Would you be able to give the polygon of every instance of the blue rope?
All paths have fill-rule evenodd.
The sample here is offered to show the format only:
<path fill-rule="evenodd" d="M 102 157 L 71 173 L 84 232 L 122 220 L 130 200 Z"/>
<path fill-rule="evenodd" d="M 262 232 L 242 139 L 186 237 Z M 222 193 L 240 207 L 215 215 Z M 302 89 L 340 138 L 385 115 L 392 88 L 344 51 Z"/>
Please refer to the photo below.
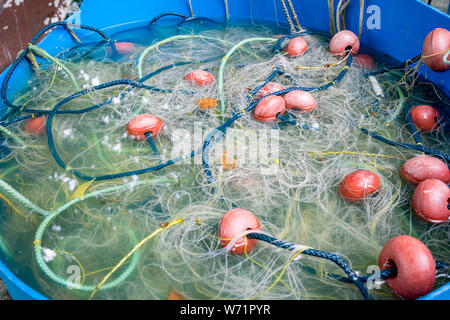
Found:
<path fill-rule="evenodd" d="M 386 68 L 386 67 L 376 71 L 366 74 L 367 77 L 371 75 L 375 76 L 376 75 L 382 74 L 389 71 L 394 70 L 404 69 L 408 67 L 412 64 L 415 63 L 420 60 L 421 56 L 421 53 L 413 58 L 399 65 L 394 66 Z"/>
<path fill-rule="evenodd" d="M 62 26 L 69 30 L 69 29 L 71 25 L 64 21 L 62 21 L 58 22 L 52 23 L 44 27 L 36 33 L 30 42 L 32 44 L 36 44 L 38 40 L 45 32 L 58 26 Z M 102 31 L 101 30 L 94 27 L 83 25 L 76 25 L 77 28 L 84 29 L 96 32 L 97 33 L 103 38 L 108 41 L 110 40 L 108 36 Z"/>
<path fill-rule="evenodd" d="M 198 61 L 193 61 L 179 62 L 164 66 L 142 77 L 141 79 L 137 80 L 138 83 L 142 83 L 146 81 L 152 77 L 166 70 L 177 66 L 184 65 L 201 63 L 205 63 L 216 60 L 223 56 L 217 56 Z M 78 110 L 59 110 L 56 114 L 79 114 L 91 111 L 111 103 L 114 99 L 110 99 L 91 107 Z M 45 114 L 49 114 L 52 110 L 28 109 L 23 108 L 21 112 L 32 112 L 35 116 Z M 22 108 L 20 106 L 16 106 L 12 110 L 4 115 L 0 120 L 0 124 L 12 115 Z M 14 123 L 30 118 L 32 116 L 28 115 L 27 116 L 23 116 L 4 124 L 5 127 Z M 159 89 L 159 88 L 147 86 L 142 88 L 158 92 L 172 92 L 171 90 Z M 121 93 L 116 97 L 124 97 L 127 93 Z M 182 93 L 188 94 L 192 94 L 192 92 L 187 92 L 183 91 Z M 127 79 L 123 79 L 127 81 L 132 81 Z M 111 83 L 109 82 L 103 85 Z"/>
<path fill-rule="evenodd" d="M 143 88 L 149 90 L 155 89 L 141 83 L 126 79 L 122 79 L 109 82 L 83 90 L 65 98 L 58 103 L 49 113 L 49 116 L 47 120 L 46 127 L 49 148 L 54 159 L 60 166 L 81 179 L 86 180 L 106 180 L 120 178 L 133 175 L 138 175 L 152 171 L 158 171 L 176 162 L 183 160 L 181 157 L 179 157 L 158 165 L 138 170 L 129 171 L 115 174 L 111 174 L 96 176 L 92 176 L 86 175 L 76 170 L 67 168 L 67 166 L 63 160 L 59 156 L 54 144 L 52 129 L 52 122 L 54 117 L 62 106 L 68 102 L 76 98 L 91 92 L 122 84 L 126 84 L 134 87 Z M 88 108 L 77 110 L 68 110 L 70 114 L 79 113 L 83 113 L 97 109 L 106 105 L 112 101 L 110 98 L 109 100 Z M 190 157 L 194 156 L 197 152 L 192 151 Z M 59 112 L 59 114 L 64 113 L 64 110 Z"/>
<path fill-rule="evenodd" d="M 134 87 L 138 87 L 157 92 L 165 92 L 169 93 L 173 91 L 169 89 L 162 89 L 142 84 L 141 83 L 158 74 L 161 72 L 171 68 L 178 65 L 197 63 L 201 63 L 209 61 L 213 59 L 218 59 L 216 57 L 197 62 L 184 62 L 176 63 L 162 67 L 147 75 L 135 82 L 131 80 L 127 79 L 122 79 L 109 82 L 103 84 L 95 87 L 101 89 L 100 86 L 108 87 L 120 84 L 131 85 L 134 89 Z M 105 105 L 112 103 L 113 98 L 111 98 L 102 102 L 98 104 L 87 108 L 75 110 L 58 110 L 57 114 L 80 114 L 94 110 L 99 108 Z M 24 108 L 21 112 L 29 112 L 34 114 L 34 116 L 51 113 L 51 110 L 29 109 Z M 26 115 L 10 121 L 4 125 L 5 127 L 12 124 L 33 117 L 30 115 Z M 0 119 L 0 123 L 4 122 L 8 117 L 17 112 L 17 109 L 21 106 L 15 106 L 18 108 L 13 109 Z M 77 97 L 85 94 L 91 90 L 94 91 L 97 89 L 93 88 L 89 88 L 91 89 L 86 89 L 74 94 Z M 128 93 L 122 93 L 115 97 L 124 97 Z M 192 92 L 187 92 L 183 91 L 182 93 L 188 94 L 192 94 Z"/>
<path fill-rule="evenodd" d="M 287 35 L 280 38 L 278 40 L 275 45 L 274 50 L 274 51 L 276 54 L 280 53 L 281 49 L 282 42 L 285 40 L 290 39 L 301 36 L 306 35 L 317 35 L 325 37 L 329 39 L 331 39 L 330 33 L 305 31 L 306 32 L 303 32 Z"/>
<path fill-rule="evenodd" d="M 151 20 L 148 25 L 149 26 L 153 25 L 155 22 L 164 17 L 169 16 L 174 16 L 179 17 L 185 20 L 189 17 L 188 16 L 175 12 L 166 12 L 158 15 Z"/>
<path fill-rule="evenodd" d="M 188 17 L 180 22 L 177 26 L 177 34 L 179 34 L 181 30 L 181 26 L 185 23 L 201 19 L 215 24 L 221 24 L 221 23 L 214 20 L 208 18 L 192 16 L 193 17 Z"/>
<path fill-rule="evenodd" d="M 163 67 L 145 76 L 137 82 L 126 79 L 122 79 L 109 82 L 80 91 L 69 96 L 60 101 L 52 110 L 41 110 L 24 108 L 20 111 L 37 114 L 49 114 L 47 121 L 47 132 L 49 147 L 52 155 L 55 160 L 62 168 L 67 169 L 67 166 L 59 156 L 56 150 L 53 139 L 52 130 L 52 120 L 56 114 L 80 114 L 92 111 L 111 103 L 113 99 L 110 99 L 96 105 L 87 108 L 76 110 L 59 110 L 63 105 L 72 100 L 93 91 L 101 90 L 110 87 L 118 85 L 129 85 L 133 88 L 137 87 L 160 92 L 171 92 L 171 90 L 165 90 L 145 85 L 141 83 L 151 77 L 173 66 L 187 64 L 182 62 L 169 66 Z M 204 170 L 208 180 L 212 182 L 212 175 L 209 169 L 208 160 L 208 151 L 211 144 L 219 140 L 214 138 L 217 132 L 221 132 L 225 134 L 227 129 L 239 118 L 248 112 L 251 112 L 261 99 L 255 102 L 245 109 L 245 113 L 239 112 L 234 115 L 226 122 L 211 133 L 205 140 L 202 150 Z M 113 174 L 103 175 L 94 177 L 86 175 L 74 169 L 67 170 L 81 179 L 90 180 L 94 179 L 101 180 L 112 179 L 159 170 L 183 159 L 175 158 L 164 163 L 143 169 Z M 13 72 L 29 50 L 28 46 L 12 65 L 2 85 L 1 96 L 2 100 L 12 109 L 11 112 L 20 110 L 21 106 L 16 106 L 8 101 L 6 93 L 6 89 Z M 295 90 L 314 91 L 324 90 L 340 81 L 347 72 L 348 68 L 344 68 L 335 80 L 321 87 L 304 88 L 298 86 L 273 93 L 279 95 Z M 278 66 L 266 80 L 259 86 L 253 89 L 249 97 L 251 97 L 276 76 L 283 73 Z M 48 30 L 59 25 L 67 25 L 64 21 L 46 26 L 33 37 L 32 43 Z M 83 26 L 81 27 L 85 29 L 96 31 L 106 40 L 111 41 L 103 32 L 94 28 Z M 23 116 L 9 122 L 8 125 L 29 118 L 29 116 Z M 281 38 L 276 44 L 281 44 L 282 40 L 293 37 L 292 35 Z M 347 61 L 347 66 L 351 65 L 351 55 Z M 198 18 L 196 17 L 182 21 L 193 20 Z M 192 151 L 190 156 L 194 156 L 196 152 Z M 164 15 L 159 16 L 155 21 L 164 16 Z M 123 96 L 127 93 L 122 93 L 118 96 Z M 306 32 L 300 34 L 310 34 Z"/>
<path fill-rule="evenodd" d="M 277 115 L 277 118 L 282 121 L 277 125 L 279 129 L 280 128 L 285 124 L 289 124 L 297 126 L 303 129 L 309 130 L 313 129 L 309 125 L 305 124 L 300 124 L 291 118 L 291 114 L 289 113 L 287 117 L 284 116 L 280 114 Z M 319 129 L 314 129 L 316 130 L 318 130 Z"/>
<path fill-rule="evenodd" d="M 273 95 L 283 95 L 294 90 L 313 91 L 320 91 L 325 90 L 341 81 L 347 73 L 352 62 L 352 56 L 349 55 L 345 66 L 335 79 L 329 82 L 328 84 L 317 87 L 306 87 L 296 86 L 278 91 L 264 96 L 257 100 L 249 104 L 249 106 L 235 113 L 223 124 L 211 132 L 204 141 L 202 148 L 202 161 L 203 171 L 209 183 L 213 183 L 212 173 L 209 164 L 209 151 L 214 143 L 220 141 L 218 136 L 216 139 L 216 134 L 220 133 L 221 136 L 225 134 L 227 129 L 239 118 L 251 112 L 263 98 Z M 280 73 L 280 66 L 277 66 L 273 72 L 259 85 L 252 90 L 251 91 L 247 100 L 249 102 L 257 92 Z M 294 37 L 292 35 L 285 37 Z"/>
<path fill-rule="evenodd" d="M 371 278 L 379 276 L 379 278 L 384 280 L 390 277 L 396 276 L 397 272 L 395 268 L 390 268 L 382 270 L 376 274 L 363 276 L 359 276 L 351 269 L 349 265 L 345 263 L 341 257 L 336 254 L 310 248 L 301 251 L 301 253 L 307 255 L 325 259 L 333 262 L 341 268 L 346 273 L 347 277 L 342 276 L 330 273 L 325 274 L 328 278 L 337 280 L 342 282 L 355 284 L 363 296 L 366 300 L 371 298 L 364 284 Z M 245 235 L 249 238 L 263 241 L 280 248 L 291 251 L 297 249 L 298 245 L 277 239 L 269 235 L 258 233 L 252 233 Z M 435 261 L 436 269 L 448 268 L 449 264 L 439 261 Z M 316 271 L 312 268 L 308 267 L 301 267 L 312 273 L 316 275 Z"/>
<path fill-rule="evenodd" d="M 20 110 L 20 106 L 17 106 L 10 102 L 7 97 L 7 90 L 8 84 L 15 70 L 25 57 L 30 51 L 28 44 L 25 49 L 20 53 L 16 60 L 12 63 L 10 68 L 7 72 L 3 81 L 0 94 L 2 100 L 5 105 L 16 111 Z M 30 42 L 33 46 L 43 34 L 47 31 L 58 26 L 64 26 L 69 29 L 67 22 L 57 22 L 48 25 L 44 27 L 39 31 L 35 35 Z M 103 38 L 108 41 L 110 40 L 101 30 L 88 26 L 79 25 L 78 28 L 94 31 L 100 35 Z M 41 110 L 25 109 L 21 110 L 25 112 L 36 113 L 40 113 Z M 3 117 L 0 121 L 4 120 Z"/>
<path fill-rule="evenodd" d="M 113 99 L 109 99 L 101 103 L 80 110 L 60 110 L 60 108 L 68 102 L 85 94 L 118 85 L 129 85 L 130 89 L 139 88 L 159 92 L 172 92 L 143 84 L 143 82 L 163 71 L 176 66 L 205 62 L 217 59 L 217 57 L 210 58 L 199 62 L 179 62 L 161 68 L 145 76 L 137 81 L 122 79 L 112 81 L 77 92 L 63 99 L 51 110 L 24 109 L 11 103 L 7 97 L 7 87 L 14 71 L 29 51 L 28 45 L 13 63 L 7 73 L 1 87 L 1 99 L 11 110 L 0 119 L 0 124 L 18 111 L 33 113 L 28 115 L 23 115 L 6 123 L 6 126 L 28 119 L 37 115 L 48 114 L 47 129 L 48 144 L 53 157 L 58 164 L 72 174 L 84 180 L 106 180 L 142 174 L 153 171 L 157 171 L 187 158 L 193 157 L 201 152 L 203 168 L 208 181 L 212 182 L 212 174 L 209 167 L 208 160 L 210 147 L 224 136 L 228 128 L 239 118 L 251 112 L 262 99 L 271 95 L 282 95 L 294 90 L 313 91 L 325 90 L 341 81 L 348 71 L 353 57 L 349 55 L 345 67 L 333 81 L 318 87 L 301 87 L 291 75 L 283 72 L 279 66 L 259 85 L 250 92 L 247 102 L 251 102 L 247 107 L 235 113 L 224 123 L 212 131 L 205 140 L 201 150 L 193 151 L 185 157 L 178 157 L 157 165 L 138 170 L 97 176 L 89 176 L 68 167 L 59 156 L 54 145 L 52 130 L 52 122 L 55 115 L 60 114 L 80 114 L 95 110 L 111 103 Z M 348 277 L 331 274 L 326 274 L 330 278 L 349 283 L 353 283 L 357 286 L 364 298 L 371 299 L 364 285 L 370 276 L 359 277 L 343 260 L 340 256 L 327 252 L 309 248 L 302 251 L 303 254 L 330 260 L 340 267 Z M 269 94 L 253 102 L 253 97 L 264 86 L 278 75 L 282 75 L 291 80 L 296 86 Z M 399 146 L 439 156 L 449 161 L 450 157 L 443 153 L 426 148 L 419 144 L 415 146 L 391 141 L 361 127 L 361 131 L 379 140 L 395 146 Z M 261 240 L 283 249 L 294 250 L 296 245 L 270 236 L 257 233 L 250 233 L 247 237 Z M 44 33 L 54 27 L 63 26 L 69 29 L 69 25 L 65 22 L 57 22 L 42 28 L 33 38 L 30 43 L 34 45 Z M 149 26 L 164 16 L 175 16 L 185 19 L 178 24 L 178 29 L 182 24 L 200 18 L 196 17 L 189 18 L 181 14 L 169 12 L 157 16 L 150 21 Z M 280 52 L 281 45 L 284 40 L 311 33 L 306 32 L 281 37 L 276 44 L 274 50 L 275 54 Z M 159 155 L 155 142 L 149 133 L 145 133 L 146 139 L 155 155 Z M 380 272 L 380 278 L 385 279 L 396 274 L 396 269 L 387 269 Z M 79 28 L 97 32 L 106 41 L 112 41 L 100 30 L 87 26 L 78 26 Z M 280 126 L 285 123 L 299 125 L 295 121 L 280 114 L 276 116 L 281 120 Z M 0 134 L 0 150 L 2 155 L 6 149 L 3 145 L 5 138 Z M 446 263 L 436 261 L 436 268 L 449 267 Z M 116 46 L 112 43 L 111 48 L 117 54 Z M 413 130 L 413 134 L 417 142 L 417 132 Z M 315 32 L 317 34 L 329 37 L 329 35 Z M 122 98 L 127 92 L 118 95 Z M 407 113 L 409 122 L 411 116 Z M 216 22 L 207 18 L 208 21 Z"/>
<path fill-rule="evenodd" d="M 333 262 L 341 268 L 345 273 L 350 281 L 355 284 L 360 291 L 364 298 L 367 300 L 371 299 L 366 288 L 363 283 L 352 269 L 345 263 L 341 257 L 335 254 L 323 251 L 307 248 L 300 253 L 312 256 L 329 260 Z M 261 240 L 277 247 L 288 250 L 293 250 L 299 247 L 295 244 L 279 240 L 271 236 L 265 234 L 255 233 L 251 233 L 246 236 L 249 238 Z"/>
<path fill-rule="evenodd" d="M 89 46 L 93 45 L 94 46 L 87 51 L 88 52 L 83 53 L 79 59 L 82 59 L 88 55 L 94 52 L 99 46 L 100 45 L 106 41 L 101 41 L 99 42 L 94 42 L 78 44 L 78 45 L 72 48 L 73 49 L 81 48 L 82 47 Z M 182 14 L 174 12 L 166 12 L 158 15 L 151 20 L 148 24 L 149 27 L 155 23 L 160 19 L 167 16 L 173 16 L 185 19 L 189 17 Z M 115 45 L 111 45 L 112 50 L 114 55 L 118 55 L 117 49 Z M 120 31 L 111 35 L 111 37 L 117 36 L 118 35 L 124 31 Z"/>
<path fill-rule="evenodd" d="M 413 134 L 413 137 L 417 145 L 422 145 L 422 141 L 419 133 L 415 125 L 412 120 L 410 113 L 410 112 L 405 104 L 404 109 L 406 115 L 407 121 L 410 127 Z"/>
<path fill-rule="evenodd" d="M 375 133 L 364 128 L 360 128 L 361 131 L 366 134 L 378 140 L 390 145 L 404 148 L 421 152 L 431 155 L 439 157 L 443 159 L 447 162 L 450 162 L 450 155 L 448 155 L 448 154 L 425 147 L 422 145 L 415 145 L 398 142 L 387 139 Z"/>
<path fill-rule="evenodd" d="M 159 156 L 160 154 L 152 137 L 150 133 L 148 132 L 144 133 L 146 140 L 149 144 L 154 154 L 154 155 Z"/>

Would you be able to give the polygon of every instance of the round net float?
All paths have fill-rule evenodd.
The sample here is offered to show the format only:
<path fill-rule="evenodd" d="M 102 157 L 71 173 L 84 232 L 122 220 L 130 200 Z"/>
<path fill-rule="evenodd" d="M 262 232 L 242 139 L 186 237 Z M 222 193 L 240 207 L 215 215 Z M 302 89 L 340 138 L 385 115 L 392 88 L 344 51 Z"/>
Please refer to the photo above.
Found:
<path fill-rule="evenodd" d="M 417 128 L 421 131 L 426 132 L 436 131 L 439 127 L 439 120 L 441 119 L 441 115 L 437 109 L 429 105 L 417 105 L 411 109 L 410 113 L 412 121 Z"/>
<path fill-rule="evenodd" d="M 427 156 L 417 156 L 405 162 L 400 169 L 400 173 L 403 179 L 410 184 L 416 185 L 423 181 L 427 179 L 437 179 L 442 181 L 447 184 L 450 183 L 450 171 L 446 164 L 438 158 Z"/>
<path fill-rule="evenodd" d="M 129 134 L 139 140 L 145 140 L 146 138 L 145 133 L 149 133 L 153 137 L 157 135 L 161 131 L 163 127 L 163 123 L 161 119 L 153 115 L 149 114 L 141 114 L 130 120 L 131 121 L 127 124 L 126 129 Z"/>
<path fill-rule="evenodd" d="M 116 42 L 111 44 L 111 45 L 115 46 L 117 53 L 122 55 L 129 54 L 135 51 L 136 47 L 134 43 L 130 42 Z M 110 47 L 106 47 L 107 53 L 110 54 L 114 53 L 114 50 Z"/>
<path fill-rule="evenodd" d="M 347 30 L 343 30 L 335 34 L 332 38 L 329 44 L 329 52 L 335 55 L 340 56 L 346 55 L 346 51 L 351 49 L 351 54 L 355 54 L 359 52 L 360 43 L 358 37 L 351 31 Z"/>
<path fill-rule="evenodd" d="M 277 83 L 273 83 L 269 82 L 264 87 L 260 89 L 256 96 L 257 99 L 259 99 L 263 97 L 264 96 L 271 94 L 275 92 L 280 91 L 286 89 L 281 84 Z"/>
<path fill-rule="evenodd" d="M 447 184 L 437 179 L 426 179 L 418 184 L 418 185 L 414 192 L 412 202 L 413 209 L 418 216 L 424 220 L 431 223 L 441 223 L 447 221 L 450 217 L 450 211 L 447 206 L 447 204 L 450 198 L 450 190 Z"/>
<path fill-rule="evenodd" d="M 285 51 L 289 57 L 299 57 L 303 55 L 307 50 L 309 47 L 306 41 L 301 37 L 296 37 L 292 39 L 291 39 L 285 49 Z"/>
<path fill-rule="evenodd" d="M 254 214 L 249 211 L 244 209 L 237 208 L 229 211 L 223 216 L 219 224 L 218 231 L 221 244 L 225 248 L 235 236 L 247 230 L 260 230 L 261 228 L 259 221 Z M 246 252 L 250 252 L 257 244 L 257 239 L 249 239 L 245 236 L 240 237 L 242 238 L 237 239 L 233 246 L 231 247 L 230 252 L 237 254 L 243 254 Z"/>
<path fill-rule="evenodd" d="M 46 117 L 42 116 L 32 118 L 27 121 L 25 125 L 25 129 L 28 133 L 36 135 L 43 135 L 46 131 Z"/>
<path fill-rule="evenodd" d="M 361 201 L 365 199 L 370 195 L 374 193 L 380 189 L 381 185 L 380 179 L 377 174 L 371 171 L 367 170 L 358 170 L 349 174 L 343 179 L 339 185 L 339 192 L 342 197 L 351 202 L 356 202 Z"/>
<path fill-rule="evenodd" d="M 178 292 L 174 290 L 171 290 L 171 291 L 168 296 L 167 300 L 185 300 L 185 298 Z"/>
<path fill-rule="evenodd" d="M 313 110 L 317 106 L 317 102 L 313 96 L 309 92 L 301 90 L 294 90 L 289 92 L 284 96 L 285 104 L 287 109 L 292 109 L 298 111 L 308 112 Z"/>
<path fill-rule="evenodd" d="M 359 66 L 368 71 L 372 71 L 376 69 L 376 64 L 372 56 L 371 56 L 367 54 L 358 54 L 353 57 L 354 60 L 353 60 L 355 64 Z"/>
<path fill-rule="evenodd" d="M 436 28 L 427 35 L 423 43 L 422 52 L 422 56 L 426 65 L 434 71 L 439 72 L 443 72 L 449 69 L 450 65 L 444 63 L 444 57 L 447 51 L 450 50 L 450 31 L 442 28 Z"/>
<path fill-rule="evenodd" d="M 429 249 L 419 240 L 410 236 L 402 235 L 393 238 L 387 242 L 380 253 L 378 260 L 378 265 L 381 270 L 392 268 L 396 268 L 396 275 L 387 279 L 386 282 L 393 292 L 402 298 L 407 299 L 415 299 L 425 295 L 431 291 L 434 285 L 436 268 L 435 261 Z"/>
<path fill-rule="evenodd" d="M 202 70 L 196 70 L 187 74 L 184 78 L 184 80 L 188 81 L 195 84 L 199 86 L 205 86 L 214 83 L 215 79 L 213 75 L 210 73 L 206 71 Z"/>
<path fill-rule="evenodd" d="M 269 96 L 264 98 L 259 102 L 254 110 L 253 115 L 256 120 L 263 122 L 268 122 L 277 120 L 277 114 L 283 114 L 285 111 L 285 102 L 283 98 L 278 96 Z"/>

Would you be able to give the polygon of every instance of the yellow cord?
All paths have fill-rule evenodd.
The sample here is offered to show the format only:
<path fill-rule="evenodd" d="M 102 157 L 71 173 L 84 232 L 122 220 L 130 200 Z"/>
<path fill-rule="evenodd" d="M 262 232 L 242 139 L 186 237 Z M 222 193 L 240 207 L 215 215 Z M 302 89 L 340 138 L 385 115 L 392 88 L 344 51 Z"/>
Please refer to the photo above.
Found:
<path fill-rule="evenodd" d="M 263 265 L 258 262 L 249 256 L 246 249 L 246 245 L 244 248 L 244 252 L 247 259 L 248 259 L 255 264 L 260 267 L 265 271 L 268 273 L 272 271 L 270 270 Z M 295 294 L 295 292 L 285 281 L 281 279 L 281 283 L 292 292 Z"/>
<path fill-rule="evenodd" d="M 335 63 L 322 65 L 323 66 L 313 66 L 309 67 L 301 66 L 297 66 L 298 69 L 324 69 L 340 65 L 341 64 L 347 60 L 349 56 L 349 54 L 348 53 L 346 57 L 341 60 Z M 348 66 L 346 66 L 343 68 L 347 67 L 348 69 Z"/>
<path fill-rule="evenodd" d="M 139 242 L 127 255 L 123 257 L 120 261 L 103 279 L 96 287 L 94 291 L 90 294 L 89 300 L 91 300 L 104 283 L 108 280 L 117 269 L 120 268 L 131 255 L 148 241 L 154 237 L 165 229 L 173 226 L 182 222 L 184 222 L 182 218 L 178 219 L 168 223 L 168 224 L 161 227 L 156 230 L 151 234 Z"/>
<path fill-rule="evenodd" d="M 21 111 L 24 109 L 27 104 L 34 100 L 35 100 L 40 97 L 45 93 L 50 90 L 50 89 L 53 85 L 56 78 L 56 74 L 59 66 L 59 60 L 56 60 L 56 63 L 51 81 L 49 87 L 45 88 L 37 97 L 34 97 L 25 102 L 21 107 L 20 110 Z M 47 61 L 52 62 L 46 56 Z"/>
<path fill-rule="evenodd" d="M 305 247 L 293 254 L 289 260 L 283 268 L 279 275 L 273 283 L 261 294 L 253 298 L 254 299 L 256 299 L 268 293 L 281 279 L 285 272 L 287 268 L 294 259 L 305 250 L 308 249 L 309 249 L 309 247 Z"/>
<path fill-rule="evenodd" d="M 16 208 L 10 200 L 2 194 L 0 192 L 0 198 L 6 202 L 15 212 L 24 218 L 27 219 L 27 216 L 23 213 L 17 208 Z"/>
<path fill-rule="evenodd" d="M 402 158 L 388 155 L 380 154 L 366 153 L 362 152 L 342 151 L 337 151 L 335 152 L 331 152 L 313 153 L 309 153 L 308 156 L 320 155 L 324 155 L 343 154 L 351 154 L 365 156 L 382 157 L 394 159 L 404 159 Z"/>

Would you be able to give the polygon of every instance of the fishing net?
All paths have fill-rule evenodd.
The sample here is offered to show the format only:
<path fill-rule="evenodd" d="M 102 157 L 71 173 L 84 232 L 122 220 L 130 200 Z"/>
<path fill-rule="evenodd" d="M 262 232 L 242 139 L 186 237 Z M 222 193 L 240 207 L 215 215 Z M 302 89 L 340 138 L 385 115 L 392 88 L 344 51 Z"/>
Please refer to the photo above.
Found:
<path fill-rule="evenodd" d="M 310 47 L 303 56 L 293 59 L 282 52 L 290 37 L 275 38 L 288 31 L 278 26 L 237 21 L 221 24 L 205 19 L 175 20 L 177 26 L 159 26 L 156 22 L 144 28 L 123 31 L 107 40 L 79 44 L 52 57 L 41 49 L 29 47 L 26 57 L 37 62 L 24 89 L 6 96 L 13 106 L 2 119 L 1 202 L 0 243 L 7 265 L 29 285 L 48 297 L 59 299 L 165 299 L 173 289 L 187 299 L 362 299 L 361 292 L 336 263 L 316 256 L 299 254 L 310 248 L 335 254 L 358 275 L 371 275 L 382 247 L 393 236 L 407 234 L 420 239 L 431 251 L 436 260 L 447 262 L 450 255 L 448 224 L 431 225 L 417 218 L 410 205 L 414 189 L 400 180 L 399 169 L 404 161 L 421 153 L 422 149 L 404 148 L 379 141 L 378 136 L 403 144 L 414 144 L 413 133 L 406 119 L 406 110 L 417 104 L 445 104 L 445 97 L 430 84 L 418 82 L 416 69 L 406 67 L 379 73 L 376 78 L 383 90 L 383 96 L 377 95 L 365 69 L 353 62 L 351 56 L 335 57 L 328 52 L 329 36 L 305 31 L 301 34 Z M 242 255 L 233 254 L 221 245 L 217 231 L 220 218 L 232 208 L 245 208 L 256 215 L 264 232 L 274 238 L 298 245 L 297 250 L 285 250 L 262 241 L 253 250 Z M 288 91 L 295 87 L 309 88 L 318 104 L 313 112 L 301 114 L 289 111 L 277 121 L 266 123 L 256 121 L 252 115 L 258 89 L 269 81 L 279 83 Z M 349 203 L 338 194 L 337 186 L 346 175 L 357 169 L 368 169 L 378 174 L 382 183 L 381 190 L 361 203 Z M 150 141 L 131 139 L 125 128 L 132 117 L 147 112 L 162 119 L 165 128 Z M 449 138 L 443 126 L 437 132 L 421 135 L 423 146 L 444 154 L 449 152 Z M 185 74 L 198 69 L 205 70 L 215 75 L 216 81 L 209 86 L 196 86 L 184 79 Z M 35 116 L 45 116 L 47 131 L 41 135 L 29 134 L 23 124 Z M 367 290 L 373 299 L 395 299 L 396 295 L 380 280 Z M 438 270 L 436 286 L 444 284 L 448 277 L 448 269 Z M 133 49 L 123 54 L 116 44 L 134 42 Z M 379 70 L 387 66 L 378 60 Z"/>

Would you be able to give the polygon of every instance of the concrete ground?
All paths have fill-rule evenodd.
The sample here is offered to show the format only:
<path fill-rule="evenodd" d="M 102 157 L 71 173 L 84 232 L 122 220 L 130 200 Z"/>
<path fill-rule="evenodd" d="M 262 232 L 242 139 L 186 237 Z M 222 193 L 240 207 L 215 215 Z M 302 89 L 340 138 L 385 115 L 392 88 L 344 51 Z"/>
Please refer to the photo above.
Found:
<path fill-rule="evenodd" d="M 0 300 L 11 300 L 11 297 L 10 297 L 6 288 L 3 282 L 0 279 Z"/>
<path fill-rule="evenodd" d="M 449 0 L 432 0 L 431 5 L 443 12 L 446 14 L 449 6 Z M 428 3 L 428 0 L 422 0 L 423 2 Z"/>
<path fill-rule="evenodd" d="M 447 13 L 448 8 L 449 4 L 449 0 L 433 0 L 432 3 L 433 6 L 442 11 L 446 13 Z M 0 279 L 0 300 L 11 300 L 11 297 L 10 297 L 6 288 L 3 282 Z M 423 0 L 423 2 L 428 3 L 428 0 Z"/>

